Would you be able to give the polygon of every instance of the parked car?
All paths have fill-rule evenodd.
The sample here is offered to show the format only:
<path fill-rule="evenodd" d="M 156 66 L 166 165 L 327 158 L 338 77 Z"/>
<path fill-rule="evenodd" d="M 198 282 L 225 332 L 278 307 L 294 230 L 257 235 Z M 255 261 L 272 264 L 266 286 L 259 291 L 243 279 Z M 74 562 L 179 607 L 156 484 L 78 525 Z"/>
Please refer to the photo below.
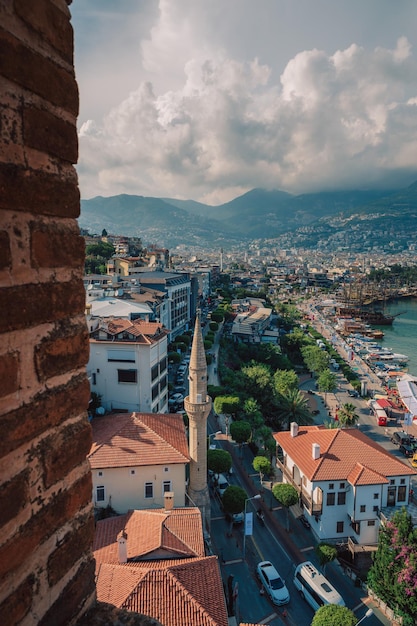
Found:
<path fill-rule="evenodd" d="M 244 514 L 245 513 L 241 512 L 240 513 L 230 514 L 226 514 L 226 519 L 228 522 L 232 522 L 234 524 L 239 524 L 243 523 L 244 519 Z"/>
<path fill-rule="evenodd" d="M 169 398 L 168 403 L 169 405 L 180 404 L 184 401 L 184 397 L 181 393 L 177 392 L 179 393 L 175 393 Z"/>
<path fill-rule="evenodd" d="M 270 561 L 263 561 L 258 564 L 256 572 L 265 590 L 275 605 L 283 605 L 288 603 L 290 599 L 290 595 L 284 581 Z"/>
<path fill-rule="evenodd" d="M 405 443 L 401 443 L 399 447 L 399 449 L 403 454 L 404 456 L 408 458 L 413 457 L 414 454 L 417 450 L 417 446 L 412 442 L 409 444 Z"/>
<path fill-rule="evenodd" d="M 229 483 L 227 479 L 224 475 L 225 474 L 219 474 L 217 481 L 217 483 L 216 490 L 220 497 L 222 497 L 224 493 L 229 486 Z"/>
<path fill-rule="evenodd" d="M 412 438 L 407 432 L 403 431 L 395 431 L 391 436 L 390 441 L 395 444 L 400 446 L 404 444 L 409 445 L 411 444 Z"/>
<path fill-rule="evenodd" d="M 351 397 L 355 397 L 355 398 L 359 397 L 359 394 L 357 390 L 348 390 L 348 395 Z"/>

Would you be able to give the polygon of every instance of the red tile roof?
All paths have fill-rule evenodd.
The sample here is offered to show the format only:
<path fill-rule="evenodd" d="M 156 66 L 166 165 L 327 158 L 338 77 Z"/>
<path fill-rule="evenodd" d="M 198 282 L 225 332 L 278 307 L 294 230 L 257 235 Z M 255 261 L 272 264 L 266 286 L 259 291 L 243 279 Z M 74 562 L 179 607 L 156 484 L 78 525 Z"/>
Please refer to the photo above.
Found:
<path fill-rule="evenodd" d="M 187 508 L 175 508 L 168 512 L 163 509 L 141 510 L 130 511 L 126 514 L 103 520 L 97 522 L 93 548 L 97 563 L 118 563 L 118 546 L 116 538 L 122 529 L 127 533 L 127 559 L 139 559 L 144 560 L 157 557 L 166 561 L 175 558 L 205 556 L 204 539 L 202 529 L 201 515 L 198 509 L 186 507 Z"/>
<path fill-rule="evenodd" d="M 348 480 L 349 475 L 358 484 L 379 484 L 385 481 L 385 477 L 413 475 L 417 473 L 364 434 L 358 428 L 334 429 L 328 429 L 316 426 L 301 426 L 296 437 L 292 437 L 290 431 L 286 431 L 274 433 L 274 437 L 283 450 L 296 464 L 304 475 L 311 481 Z M 313 460 L 312 449 L 313 444 L 318 444 L 320 448 L 320 456 L 317 460 Z"/>
<path fill-rule="evenodd" d="M 88 456 L 92 469 L 188 463 L 189 455 L 184 423 L 182 415 L 176 414 L 133 413 L 131 414 L 112 414 L 94 418 L 91 423 L 92 427 L 93 442 Z"/>
<path fill-rule="evenodd" d="M 217 557 L 205 557 L 201 512 L 196 508 L 175 508 L 168 512 L 162 509 L 138 511 L 130 511 L 128 514 L 98 521 L 93 549 L 96 561 L 97 597 L 99 601 L 154 617 L 166 626 L 227 626 L 228 622 L 222 582 Z M 125 530 L 128 562 L 119 565 L 117 537 L 121 530 Z"/>

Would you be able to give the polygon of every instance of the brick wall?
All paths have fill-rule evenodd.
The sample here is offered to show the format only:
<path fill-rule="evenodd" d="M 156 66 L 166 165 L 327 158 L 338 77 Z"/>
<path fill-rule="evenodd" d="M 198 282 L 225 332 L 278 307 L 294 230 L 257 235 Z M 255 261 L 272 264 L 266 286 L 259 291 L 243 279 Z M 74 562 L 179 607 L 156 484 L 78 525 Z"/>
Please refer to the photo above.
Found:
<path fill-rule="evenodd" d="M 74 166 L 78 152 L 76 125 L 78 94 L 73 65 L 73 35 L 68 4 L 65 0 L 0 0 L 0 527 L 0 621 L 3 626 L 13 625 L 70 626 L 95 603 L 94 566 L 91 551 L 93 528 L 90 470 L 85 458 L 92 440 L 86 413 L 90 388 L 84 371 L 88 356 L 88 339 L 85 325 L 83 275 L 84 243 L 78 232 L 79 194 Z"/>

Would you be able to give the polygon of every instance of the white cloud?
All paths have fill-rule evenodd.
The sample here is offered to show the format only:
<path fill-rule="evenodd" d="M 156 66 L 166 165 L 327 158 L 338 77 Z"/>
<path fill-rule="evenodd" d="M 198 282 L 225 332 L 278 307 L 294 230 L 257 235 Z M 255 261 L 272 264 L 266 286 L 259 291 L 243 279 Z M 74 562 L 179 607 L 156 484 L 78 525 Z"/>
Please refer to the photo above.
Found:
<path fill-rule="evenodd" d="M 301 50 L 288 59 L 279 73 L 272 57 L 265 61 L 263 54 L 238 59 L 231 54 L 237 49 L 238 36 L 230 30 L 232 41 L 225 39 L 226 26 L 223 22 L 217 33 L 215 27 L 221 4 L 196 2 L 191 0 L 160 0 L 158 16 L 143 36 L 140 47 L 143 66 L 139 73 L 143 79 L 103 116 L 84 121 L 80 129 L 80 162 L 78 167 L 82 197 L 123 193 L 190 198 L 216 204 L 230 199 L 254 187 L 277 188 L 298 192 L 330 188 L 390 184 L 415 170 L 417 131 L 417 67 L 409 40 L 401 35 L 391 48 L 379 45 L 372 48 L 351 42 L 345 48 Z"/>

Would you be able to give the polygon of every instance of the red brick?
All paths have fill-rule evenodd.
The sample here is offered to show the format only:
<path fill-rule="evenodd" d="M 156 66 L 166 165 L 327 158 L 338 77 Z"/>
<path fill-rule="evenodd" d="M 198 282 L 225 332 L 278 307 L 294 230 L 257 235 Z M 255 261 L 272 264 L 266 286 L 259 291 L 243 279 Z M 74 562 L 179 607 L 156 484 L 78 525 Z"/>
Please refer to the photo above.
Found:
<path fill-rule="evenodd" d="M 78 141 L 76 125 L 67 122 L 57 117 L 48 111 L 33 107 L 25 107 L 23 110 L 23 119 L 24 139 L 25 145 L 67 161 L 73 164 L 77 162 L 78 158 Z"/>
<path fill-rule="evenodd" d="M 50 377 L 61 374 L 85 366 L 89 358 L 89 345 L 87 328 L 85 324 L 74 325 L 65 321 L 57 326 L 55 330 L 36 347 L 35 352 L 35 365 L 39 380 L 43 382 Z"/>
<path fill-rule="evenodd" d="M 0 486 L 0 527 L 7 523 L 21 511 L 28 499 L 29 488 L 28 485 L 28 469 L 15 476 L 9 481 Z"/>
<path fill-rule="evenodd" d="M 14 626 L 22 621 L 22 620 L 28 613 L 32 605 L 33 591 L 35 583 L 35 577 L 31 574 L 22 582 L 18 588 L 5 599 L 3 603 L 0 604 L 0 613 L 2 626 Z"/>
<path fill-rule="evenodd" d="M 53 47 L 61 52 L 67 62 L 72 64 L 73 60 L 73 30 L 67 16 L 60 10 L 49 0 L 38 0 L 28 3 L 27 0 L 14 0 L 14 8 L 18 16 L 27 24 L 29 28 L 33 29 L 40 34 L 43 40 L 47 40 Z"/>
<path fill-rule="evenodd" d="M 0 333 L 36 326 L 40 324 L 66 319 L 71 311 L 72 315 L 83 314 L 85 306 L 85 290 L 81 279 L 69 282 L 29 284 L 0 289 L 0 310 L 2 314 L 0 318 Z"/>
<path fill-rule="evenodd" d="M 42 434 L 51 427 L 55 427 L 65 420 L 74 417 L 87 410 L 90 397 L 90 389 L 88 380 L 85 374 L 72 378 L 68 384 L 53 388 L 37 395 L 30 404 L 25 404 L 15 410 L 0 416 L 0 431 L 2 435 L 0 439 L 0 458 L 4 456 L 25 443 L 29 443 L 31 439 Z"/>
<path fill-rule="evenodd" d="M 20 367 L 19 354 L 16 352 L 11 352 L 0 355 L 0 397 L 6 396 L 19 390 L 20 387 L 19 382 L 19 373 Z"/>
<path fill-rule="evenodd" d="M 48 582 L 52 586 L 58 583 L 63 573 L 70 570 L 78 560 L 82 558 L 83 554 L 87 554 L 91 548 L 91 539 L 94 533 L 94 520 L 92 515 L 77 521 L 78 527 L 64 537 L 57 548 L 51 555 L 48 562 Z"/>
<path fill-rule="evenodd" d="M 75 116 L 78 114 L 78 88 L 73 73 L 56 64 L 50 59 L 32 50 L 9 32 L 0 29 L 0 75 L 28 90 L 38 95 Z"/>
<path fill-rule="evenodd" d="M 81 564 L 76 574 L 63 591 L 61 595 L 50 608 L 45 616 L 38 622 L 37 626 L 67 626 L 72 620 L 74 616 L 83 608 L 87 598 L 95 593 L 94 579 L 95 571 L 95 561 L 91 558 Z M 127 622 L 118 621 L 117 623 L 121 624 Z M 110 624 L 110 622 L 101 622 L 104 623 Z"/>
<path fill-rule="evenodd" d="M 66 180 L 62 177 L 46 173 L 42 171 L 29 170 L 23 167 L 10 164 L 0 163 L 0 209 L 16 211 L 29 211 L 41 215 L 49 215 L 60 217 L 77 218 L 80 213 L 80 198 L 75 175 L 73 180 Z"/>
<path fill-rule="evenodd" d="M 0 231 L 0 270 L 5 269 L 11 267 L 12 263 L 11 251 L 10 246 L 10 241 L 8 232 L 3 230 L 4 231 Z"/>
<path fill-rule="evenodd" d="M 47 267 L 51 268 L 64 267 L 78 268 L 83 265 L 85 256 L 85 240 L 73 229 L 65 228 L 61 226 L 41 225 L 35 222 L 31 224 L 31 259 L 32 267 Z"/>
<path fill-rule="evenodd" d="M 44 469 L 44 484 L 47 489 L 60 480 L 64 479 L 65 475 L 77 466 L 83 463 L 91 447 L 92 441 L 92 434 L 91 427 L 86 417 L 82 422 L 77 422 L 60 431 L 57 435 L 44 439 L 38 449 L 37 455 L 41 462 Z"/>
<path fill-rule="evenodd" d="M 0 580 L 14 571 L 26 561 L 30 555 L 38 549 L 46 540 L 52 536 L 71 519 L 75 518 L 78 512 L 91 501 L 92 495 L 91 473 L 89 471 L 79 480 L 64 491 L 58 493 L 54 499 L 47 504 L 35 514 L 31 516 L 26 524 L 18 529 L 15 535 L 11 536 L 7 542 L 0 547 Z M 89 535 L 89 539 L 92 545 L 93 534 L 91 529 L 85 530 Z"/>

